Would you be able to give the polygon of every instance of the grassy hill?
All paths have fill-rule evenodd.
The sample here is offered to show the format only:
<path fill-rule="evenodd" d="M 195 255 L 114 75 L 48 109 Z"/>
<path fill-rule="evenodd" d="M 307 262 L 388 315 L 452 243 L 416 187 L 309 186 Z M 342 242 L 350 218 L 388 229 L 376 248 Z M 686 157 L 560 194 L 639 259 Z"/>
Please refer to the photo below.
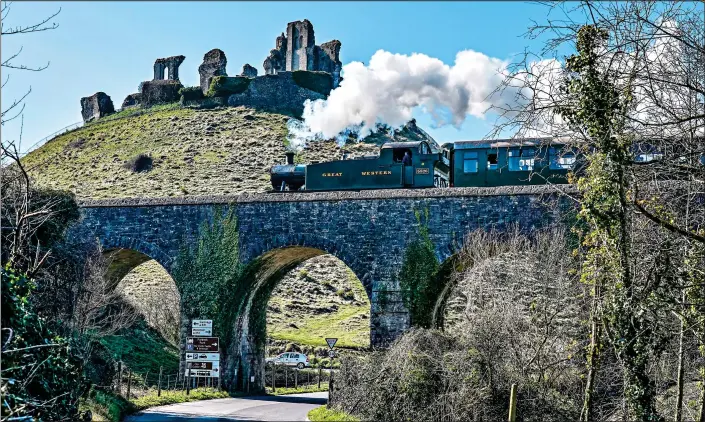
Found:
<path fill-rule="evenodd" d="M 131 109 L 90 123 L 78 129 L 56 137 L 27 155 L 23 161 L 37 183 L 45 186 L 71 190 L 80 198 L 169 197 L 235 194 L 245 192 L 261 192 L 271 189 L 268 171 L 272 165 L 283 162 L 286 148 L 287 123 L 291 116 L 254 110 L 242 107 L 199 110 L 170 105 L 145 110 Z M 392 139 L 399 140 L 424 138 L 425 134 L 415 128 L 395 134 L 393 138 L 382 133 L 370 138 L 368 142 L 350 144 L 345 147 L 354 155 L 365 155 L 377 153 L 379 143 Z M 297 161 L 308 162 L 312 160 L 328 161 L 340 158 L 341 150 L 333 141 L 313 142 L 297 156 Z M 133 161 L 141 155 L 151 157 L 151 168 L 135 172 Z"/>
<path fill-rule="evenodd" d="M 292 116 L 240 107 L 199 110 L 168 104 L 147 109 L 133 108 L 108 116 L 56 137 L 26 156 L 22 161 L 37 185 L 73 191 L 78 198 L 173 197 L 233 194 L 248 192 L 263 192 L 271 189 L 268 171 L 272 165 L 283 162 L 287 145 L 287 123 Z M 304 263 L 283 279 L 270 300 L 267 331 L 274 340 L 322 346 L 322 336 L 338 337 L 340 346 L 360 347 L 369 345 L 369 304 L 360 284 L 343 263 L 330 257 L 320 257 Z M 165 307 L 163 300 L 176 302 L 172 279 L 155 261 L 140 265 L 122 281 L 121 286 L 128 300 L 145 315 L 146 321 L 156 328 L 172 343 L 179 337 L 172 322 L 178 313 L 177 303 Z M 354 156 L 376 154 L 382 142 L 426 139 L 435 144 L 423 131 L 411 124 L 394 134 L 385 129 L 361 142 L 352 142 L 344 147 Z M 333 141 L 312 142 L 296 156 L 297 162 L 329 161 L 340 158 L 341 148 Z"/>

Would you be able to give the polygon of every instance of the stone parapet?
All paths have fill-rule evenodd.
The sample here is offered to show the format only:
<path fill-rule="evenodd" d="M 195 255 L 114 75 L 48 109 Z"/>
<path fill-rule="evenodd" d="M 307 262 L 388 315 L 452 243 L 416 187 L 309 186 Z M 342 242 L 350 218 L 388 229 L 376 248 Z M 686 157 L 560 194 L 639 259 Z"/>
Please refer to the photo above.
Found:
<path fill-rule="evenodd" d="M 84 200 L 79 201 L 80 206 L 87 208 L 110 207 L 134 207 L 176 205 L 204 205 L 248 203 L 332 201 L 419 198 L 466 197 L 495 196 L 539 195 L 567 193 L 572 195 L 578 191 L 571 185 L 537 185 L 533 186 L 468 187 L 460 188 L 402 189 L 389 189 L 354 191 L 309 192 L 265 193 L 245 193 L 237 195 L 181 197 L 145 198 L 127 198 Z"/>

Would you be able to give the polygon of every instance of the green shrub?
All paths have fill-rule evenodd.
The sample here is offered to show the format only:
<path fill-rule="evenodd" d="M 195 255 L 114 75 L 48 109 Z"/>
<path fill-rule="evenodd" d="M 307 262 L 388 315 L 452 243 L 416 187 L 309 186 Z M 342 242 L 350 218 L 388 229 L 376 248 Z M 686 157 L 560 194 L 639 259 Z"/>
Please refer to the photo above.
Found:
<path fill-rule="evenodd" d="M 328 421 L 345 422 L 352 422 L 359 421 L 359 419 L 340 411 L 333 409 L 331 409 L 324 405 L 313 409 L 308 413 L 308 419 L 314 422 L 324 422 Z"/>
<path fill-rule="evenodd" d="M 2 313 L 1 326 L 11 334 L 3 335 L 2 366 L 2 409 L 3 421 L 10 415 L 23 420 L 80 420 L 84 417 L 79 410 L 79 400 L 88 392 L 89 382 L 83 375 L 83 361 L 68 340 L 57 335 L 50 329 L 47 321 L 35 312 L 30 297 L 36 288 L 36 283 L 25 275 L 12 269 L 9 265 L 0 270 L 2 301 Z"/>
<path fill-rule="evenodd" d="M 204 98 L 203 93 L 200 87 L 184 87 L 179 90 L 179 94 L 181 95 L 181 101 L 189 101 L 196 100 Z"/>
<path fill-rule="evenodd" d="M 238 77 L 216 76 L 211 79 L 211 83 L 208 91 L 206 95 L 208 97 L 221 97 L 244 92 L 248 87 L 251 81 L 251 78 L 242 77 Z"/>
<path fill-rule="evenodd" d="M 121 396 L 108 392 L 100 390 L 95 390 L 91 395 L 89 402 L 89 406 L 92 412 L 96 412 L 111 421 L 119 422 L 127 415 L 134 412 L 136 408 L 134 405 Z"/>
<path fill-rule="evenodd" d="M 327 96 L 333 88 L 333 78 L 328 72 L 312 71 L 298 70 L 293 72 L 293 81 L 299 86 Z"/>

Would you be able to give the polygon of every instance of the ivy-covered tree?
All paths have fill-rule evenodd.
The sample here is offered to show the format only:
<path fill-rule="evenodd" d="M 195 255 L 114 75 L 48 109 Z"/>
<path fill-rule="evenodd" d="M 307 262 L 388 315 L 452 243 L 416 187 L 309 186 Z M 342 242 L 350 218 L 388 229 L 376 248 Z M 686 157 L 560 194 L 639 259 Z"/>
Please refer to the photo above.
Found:
<path fill-rule="evenodd" d="M 421 215 L 417 211 L 416 216 L 419 223 L 419 230 L 418 237 L 409 244 L 405 252 L 402 267 L 398 276 L 403 300 L 410 313 L 410 325 L 416 327 L 431 328 L 433 321 L 433 309 L 442 289 L 436 279 L 439 269 L 439 263 L 435 255 L 433 244 L 429 236 L 428 227 L 421 220 Z M 424 217 L 428 220 L 428 213 L 427 209 Z"/>
<path fill-rule="evenodd" d="M 225 212 L 219 208 L 215 213 L 212 222 L 206 222 L 200 227 L 198 241 L 194 248 L 184 247 L 178 257 L 174 270 L 174 277 L 181 295 L 182 310 L 189 318 L 205 318 L 214 320 L 214 331 L 226 342 L 232 330 L 233 319 L 237 312 L 236 303 L 238 298 L 235 290 L 242 272 L 242 266 L 239 260 L 239 242 L 237 220 L 232 209 Z"/>

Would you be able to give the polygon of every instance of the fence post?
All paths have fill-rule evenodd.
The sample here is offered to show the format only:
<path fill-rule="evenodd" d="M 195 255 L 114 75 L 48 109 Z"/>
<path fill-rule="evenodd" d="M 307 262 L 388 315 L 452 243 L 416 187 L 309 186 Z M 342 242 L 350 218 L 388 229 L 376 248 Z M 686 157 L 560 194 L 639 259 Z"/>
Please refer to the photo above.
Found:
<path fill-rule="evenodd" d="M 284 369 L 285 381 L 285 388 L 288 388 L 288 367 L 285 363 Z"/>
<path fill-rule="evenodd" d="M 328 391 L 329 389 L 328 400 L 330 404 L 332 401 L 332 397 L 334 381 L 333 372 L 332 367 L 329 371 L 329 386 Z"/>
<path fill-rule="evenodd" d="M 318 387 L 319 391 L 321 387 L 321 383 L 322 369 L 321 365 L 319 362 L 318 371 Z"/>
<path fill-rule="evenodd" d="M 186 385 L 186 395 L 189 395 L 190 393 L 191 382 L 190 377 L 190 366 L 187 370 Z"/>
<path fill-rule="evenodd" d="M 119 361 L 118 364 L 118 395 L 121 395 L 122 393 L 121 387 L 122 385 L 122 361 Z"/>
<path fill-rule="evenodd" d="M 509 416 L 508 421 L 511 422 L 515 422 L 516 420 L 516 412 L 517 388 L 517 384 L 512 384 L 511 387 L 510 393 Z"/>
<path fill-rule="evenodd" d="M 160 366 L 158 381 L 158 397 L 162 396 L 161 395 L 161 388 L 162 374 L 163 368 Z"/>
<path fill-rule="evenodd" d="M 273 368 L 272 375 L 272 387 L 273 393 L 276 393 L 276 364 L 274 361 L 272 364 L 272 370 Z"/>
<path fill-rule="evenodd" d="M 131 399 L 130 398 L 131 390 L 131 368 L 128 368 L 128 372 L 127 389 L 127 400 Z"/>

